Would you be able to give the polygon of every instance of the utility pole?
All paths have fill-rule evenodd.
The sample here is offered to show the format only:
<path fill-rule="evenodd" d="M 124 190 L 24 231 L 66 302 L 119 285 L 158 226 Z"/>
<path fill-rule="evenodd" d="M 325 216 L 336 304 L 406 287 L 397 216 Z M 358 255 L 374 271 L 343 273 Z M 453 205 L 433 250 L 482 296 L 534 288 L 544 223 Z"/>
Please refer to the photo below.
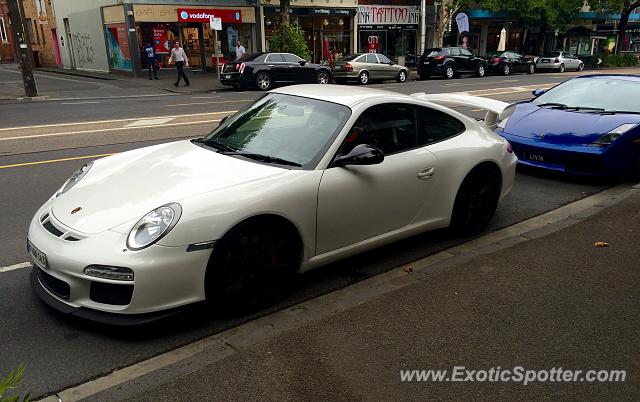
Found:
<path fill-rule="evenodd" d="M 29 36 L 29 32 L 25 25 L 24 10 L 22 0 L 8 0 L 8 4 L 10 16 L 11 26 L 14 36 L 18 58 L 21 69 L 25 94 L 28 97 L 34 97 L 38 96 L 36 84 L 33 74 L 33 67 L 32 63 L 33 59 L 31 45 L 31 39 Z"/>

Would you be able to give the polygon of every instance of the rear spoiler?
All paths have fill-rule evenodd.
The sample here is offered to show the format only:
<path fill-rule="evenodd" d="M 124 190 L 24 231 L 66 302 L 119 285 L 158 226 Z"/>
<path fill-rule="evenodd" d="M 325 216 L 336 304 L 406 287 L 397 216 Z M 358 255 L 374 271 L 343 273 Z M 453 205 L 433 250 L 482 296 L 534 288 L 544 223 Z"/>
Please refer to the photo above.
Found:
<path fill-rule="evenodd" d="M 503 119 L 500 115 L 503 114 L 509 105 L 509 103 L 483 97 L 469 95 L 455 94 L 437 94 L 415 93 L 410 95 L 419 99 L 438 104 L 447 105 L 463 106 L 483 109 L 487 111 L 484 121 L 486 126 L 492 128 L 496 126 L 499 121 Z"/>

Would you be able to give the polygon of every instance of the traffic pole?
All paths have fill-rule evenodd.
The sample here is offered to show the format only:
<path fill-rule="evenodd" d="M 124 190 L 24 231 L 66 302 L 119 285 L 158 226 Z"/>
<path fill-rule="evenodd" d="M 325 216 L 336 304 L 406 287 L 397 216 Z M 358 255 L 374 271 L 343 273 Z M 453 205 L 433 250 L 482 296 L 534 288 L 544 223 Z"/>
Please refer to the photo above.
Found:
<path fill-rule="evenodd" d="M 38 93 L 35 80 L 33 74 L 33 56 L 31 46 L 31 39 L 25 25 L 24 10 L 23 5 L 21 0 L 8 0 L 9 15 L 11 23 L 11 28 L 14 34 L 14 40 L 16 44 L 16 50 L 21 70 L 26 97 L 37 97 Z"/>

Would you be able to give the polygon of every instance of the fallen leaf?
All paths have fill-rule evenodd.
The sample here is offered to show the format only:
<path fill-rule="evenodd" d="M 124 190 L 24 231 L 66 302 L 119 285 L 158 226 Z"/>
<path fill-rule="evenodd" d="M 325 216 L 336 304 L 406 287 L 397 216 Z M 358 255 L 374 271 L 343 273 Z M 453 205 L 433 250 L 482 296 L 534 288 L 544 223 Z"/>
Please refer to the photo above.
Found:
<path fill-rule="evenodd" d="M 413 268 L 410 266 L 408 266 L 404 268 L 404 272 L 407 273 L 411 273 L 413 272 Z"/>
<path fill-rule="evenodd" d="M 609 244 L 605 242 L 601 241 L 598 241 L 594 243 L 594 246 L 597 247 L 605 247 L 609 246 Z"/>

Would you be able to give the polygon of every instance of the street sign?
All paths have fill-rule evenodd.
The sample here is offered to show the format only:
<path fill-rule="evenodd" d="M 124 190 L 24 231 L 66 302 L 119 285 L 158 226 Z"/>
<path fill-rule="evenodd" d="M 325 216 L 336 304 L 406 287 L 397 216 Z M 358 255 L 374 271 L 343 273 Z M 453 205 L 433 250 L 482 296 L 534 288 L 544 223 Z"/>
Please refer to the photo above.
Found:
<path fill-rule="evenodd" d="M 222 29 L 222 20 L 223 19 L 212 16 L 210 16 L 210 24 L 211 30 L 221 31 Z"/>

